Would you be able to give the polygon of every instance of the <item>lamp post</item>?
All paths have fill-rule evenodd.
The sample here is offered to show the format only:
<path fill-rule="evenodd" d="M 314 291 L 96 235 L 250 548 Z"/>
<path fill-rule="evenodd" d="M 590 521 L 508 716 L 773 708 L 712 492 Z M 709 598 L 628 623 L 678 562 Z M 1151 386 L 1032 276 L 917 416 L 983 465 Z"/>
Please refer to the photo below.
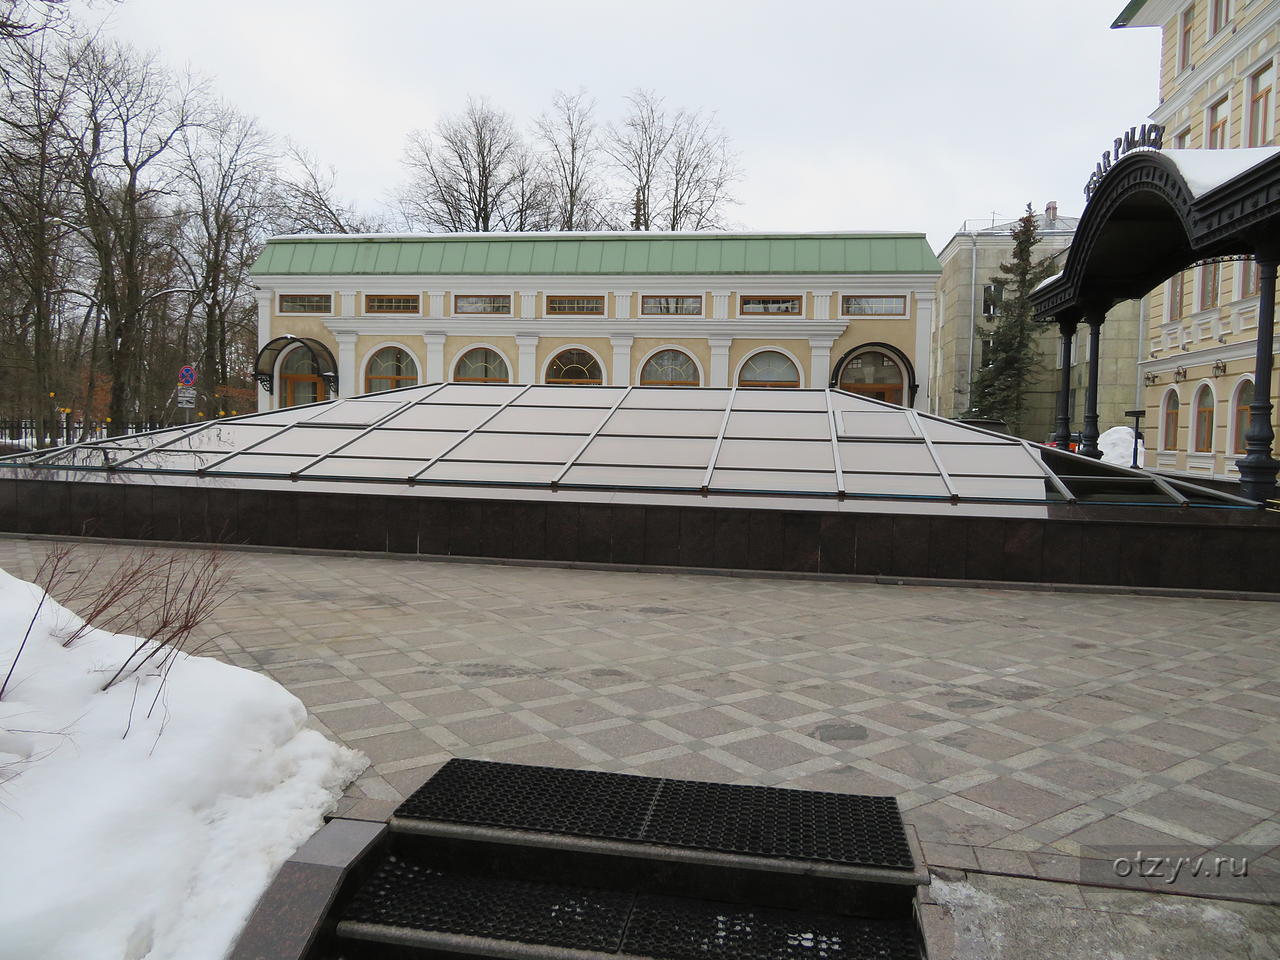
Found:
<path fill-rule="evenodd" d="M 1139 468 L 1138 457 L 1138 445 L 1142 437 L 1140 430 L 1141 422 L 1145 415 L 1145 409 L 1134 410 L 1126 411 L 1124 415 L 1134 420 L 1133 435 L 1132 460 L 1131 467 L 1135 469 Z"/>

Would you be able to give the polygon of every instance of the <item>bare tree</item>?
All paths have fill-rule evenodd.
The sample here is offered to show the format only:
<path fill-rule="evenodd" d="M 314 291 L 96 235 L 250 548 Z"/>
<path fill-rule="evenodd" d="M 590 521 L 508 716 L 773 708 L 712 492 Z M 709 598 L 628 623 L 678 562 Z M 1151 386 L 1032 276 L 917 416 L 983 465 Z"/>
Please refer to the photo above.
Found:
<path fill-rule="evenodd" d="M 632 210 L 631 229 L 645 231 L 652 229 L 654 211 L 658 206 L 663 159 L 676 132 L 663 106 L 663 100 L 651 91 L 637 90 L 627 97 L 629 111 L 619 127 L 611 127 L 604 141 L 604 148 L 620 172 L 624 194 L 623 205 L 630 203 Z"/>
<path fill-rule="evenodd" d="M 339 198 L 336 186 L 337 171 L 332 166 L 323 171 L 316 157 L 296 145 L 291 144 L 286 148 L 284 159 L 290 169 L 275 178 L 276 207 L 272 219 L 272 233 L 371 233 L 386 228 L 382 220 L 359 212 L 350 204 Z"/>
<path fill-rule="evenodd" d="M 462 114 L 441 119 L 433 132 L 417 131 L 410 135 L 404 161 L 411 177 L 399 197 L 402 215 L 409 224 L 431 230 L 485 232 L 538 219 L 532 204 L 541 198 L 543 192 L 538 183 L 539 173 L 510 117 L 481 100 L 469 100 Z"/>
<path fill-rule="evenodd" d="M 599 139 L 594 119 L 595 101 L 588 98 L 584 90 L 574 95 L 556 92 L 551 112 L 538 118 L 535 124 L 537 137 L 544 151 L 550 176 L 555 228 L 562 230 L 588 230 L 600 227 L 604 218 L 601 204 L 602 190 L 597 171 L 599 160 Z"/>
<path fill-rule="evenodd" d="M 660 222 L 663 229 L 676 230 L 716 229 L 725 226 L 725 208 L 736 202 L 728 190 L 741 175 L 735 157 L 730 150 L 727 135 L 720 129 L 713 116 L 703 116 L 699 112 L 680 111 L 672 121 L 673 135 L 662 157 L 663 189 Z"/>

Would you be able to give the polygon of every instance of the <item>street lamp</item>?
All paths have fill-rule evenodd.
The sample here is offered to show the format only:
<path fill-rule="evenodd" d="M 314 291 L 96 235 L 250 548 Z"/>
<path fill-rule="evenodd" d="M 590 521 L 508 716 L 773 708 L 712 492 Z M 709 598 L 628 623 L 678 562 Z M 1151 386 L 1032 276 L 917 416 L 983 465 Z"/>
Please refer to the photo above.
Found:
<path fill-rule="evenodd" d="M 1145 409 L 1134 410 L 1126 411 L 1124 415 L 1134 420 L 1133 435 L 1132 460 L 1131 467 L 1135 469 L 1139 468 L 1138 459 L 1138 445 L 1142 437 L 1140 430 L 1141 421 L 1145 415 Z"/>

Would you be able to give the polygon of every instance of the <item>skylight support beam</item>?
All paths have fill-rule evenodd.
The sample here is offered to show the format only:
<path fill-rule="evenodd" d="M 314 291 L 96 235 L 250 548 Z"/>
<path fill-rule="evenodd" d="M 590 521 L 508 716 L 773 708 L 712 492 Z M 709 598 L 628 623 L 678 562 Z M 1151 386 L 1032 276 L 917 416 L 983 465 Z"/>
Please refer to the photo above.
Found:
<path fill-rule="evenodd" d="M 730 391 L 727 401 L 723 419 L 722 419 L 701 485 L 701 491 L 704 496 L 709 494 L 711 481 L 725 437 L 728 424 L 733 412 L 738 386 L 733 386 Z"/>
<path fill-rule="evenodd" d="M 624 402 L 630 396 L 634 385 L 625 388 L 622 394 L 608 410 L 602 419 L 570 458 L 564 464 L 557 476 L 551 480 L 550 485 L 554 491 L 577 461 L 601 432 Z"/>

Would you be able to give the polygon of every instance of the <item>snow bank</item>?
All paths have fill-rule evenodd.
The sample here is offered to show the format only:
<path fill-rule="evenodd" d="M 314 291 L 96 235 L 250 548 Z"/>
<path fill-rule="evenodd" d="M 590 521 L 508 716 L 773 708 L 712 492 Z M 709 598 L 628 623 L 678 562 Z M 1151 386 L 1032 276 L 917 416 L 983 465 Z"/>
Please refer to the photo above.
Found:
<path fill-rule="evenodd" d="M 1105 431 L 1099 438 L 1098 443 L 1104 463 L 1129 467 L 1133 464 L 1133 444 L 1134 434 L 1132 428 L 1127 426 L 1116 426 Z M 1140 440 L 1138 446 L 1138 464 L 1141 469 L 1145 461 L 1145 444 Z"/>
<path fill-rule="evenodd" d="M 1198 198 L 1225 184 L 1255 166 L 1280 153 L 1280 147 L 1256 147 L 1237 149 L 1172 149 L 1162 151 L 1162 155 L 1174 161 L 1194 196 Z"/>
<path fill-rule="evenodd" d="M 368 763 L 362 756 L 304 728 L 305 707 L 270 678 L 204 657 L 178 656 L 164 682 L 152 672 L 100 689 L 137 643 L 133 638 L 92 630 L 65 648 L 61 638 L 81 622 L 68 610 L 45 598 L 0 707 L 0 958 L 56 960 L 209 960 L 225 956 L 259 896 L 282 862 L 312 833 L 345 787 Z M 0 570 L 0 679 L 7 670 L 44 592 Z"/>

